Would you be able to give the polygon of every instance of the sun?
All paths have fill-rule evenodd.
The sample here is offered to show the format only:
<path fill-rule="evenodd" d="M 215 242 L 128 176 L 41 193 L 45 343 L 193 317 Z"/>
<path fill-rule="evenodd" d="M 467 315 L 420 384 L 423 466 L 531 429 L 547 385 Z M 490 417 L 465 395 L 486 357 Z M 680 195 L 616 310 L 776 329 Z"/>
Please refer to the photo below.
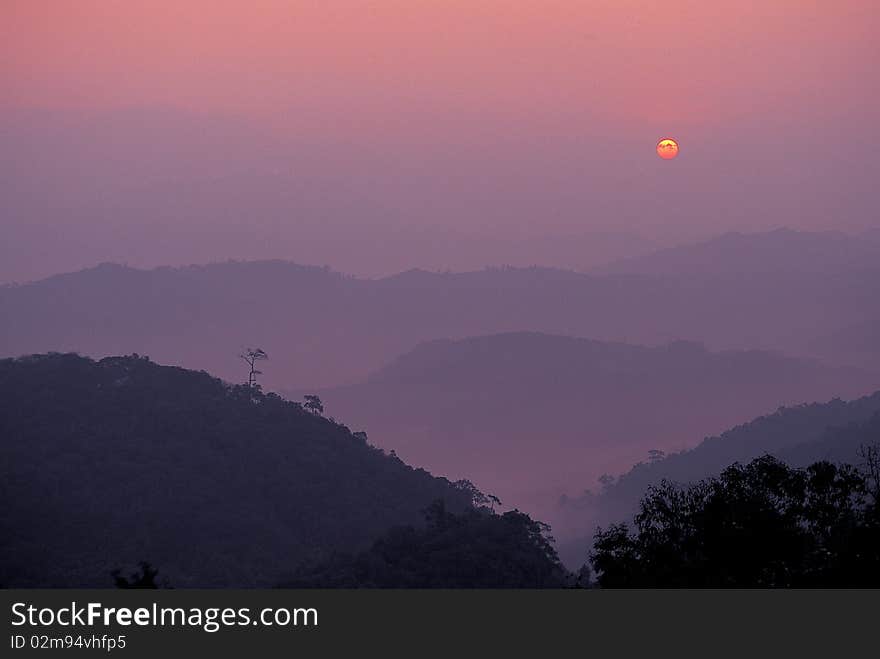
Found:
<path fill-rule="evenodd" d="M 679 154 L 679 146 L 676 140 L 669 138 L 663 138 L 657 143 L 656 150 L 658 155 L 661 159 L 668 160 L 674 159 Z"/>

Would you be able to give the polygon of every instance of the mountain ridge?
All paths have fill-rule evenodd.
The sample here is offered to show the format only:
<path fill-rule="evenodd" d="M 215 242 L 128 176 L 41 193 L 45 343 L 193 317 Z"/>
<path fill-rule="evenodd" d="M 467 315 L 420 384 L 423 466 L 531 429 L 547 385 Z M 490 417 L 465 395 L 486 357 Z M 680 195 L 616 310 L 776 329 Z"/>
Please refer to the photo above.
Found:
<path fill-rule="evenodd" d="M 273 389 L 320 388 L 358 382 L 397 356 L 426 340 L 464 337 L 512 331 L 532 331 L 652 345 L 678 340 L 700 341 L 712 350 L 753 348 L 779 351 L 845 365 L 864 358 L 865 350 L 853 355 L 837 334 L 871 321 L 880 271 L 845 270 L 836 274 L 782 273 L 726 278 L 671 278 L 633 274 L 597 275 L 550 268 L 495 268 L 465 273 L 410 272 L 379 279 L 356 278 L 320 266 L 303 266 L 278 260 L 143 270 L 108 264 L 31 283 L 0 287 L 0 357 L 51 351 L 76 351 L 93 357 L 140 352 L 163 362 L 208 370 L 229 381 L 242 379 L 237 353 L 246 345 L 258 345 L 270 355 L 264 382 Z"/>
<path fill-rule="evenodd" d="M 422 523 L 424 509 L 440 498 L 455 510 L 466 510 L 473 502 L 473 486 L 436 477 L 366 443 L 345 426 L 304 410 L 302 406 L 242 385 L 231 385 L 202 372 L 156 364 L 136 355 L 95 360 L 69 354 L 47 354 L 0 361 L 0 493 L 5 504 L 0 511 L 0 583 L 12 587 L 110 587 L 110 571 L 148 560 L 173 584 L 180 587 L 270 587 L 302 561 L 366 547 L 391 526 Z"/>
<path fill-rule="evenodd" d="M 701 275 L 706 276 L 729 276 L 748 273 L 799 272 L 829 272 L 845 269 L 874 268 L 880 260 L 880 229 L 869 229 L 854 235 L 835 230 L 811 232 L 781 228 L 759 233 L 728 232 L 706 240 L 657 250 L 587 269 L 594 274 L 645 274 L 659 276 Z"/>

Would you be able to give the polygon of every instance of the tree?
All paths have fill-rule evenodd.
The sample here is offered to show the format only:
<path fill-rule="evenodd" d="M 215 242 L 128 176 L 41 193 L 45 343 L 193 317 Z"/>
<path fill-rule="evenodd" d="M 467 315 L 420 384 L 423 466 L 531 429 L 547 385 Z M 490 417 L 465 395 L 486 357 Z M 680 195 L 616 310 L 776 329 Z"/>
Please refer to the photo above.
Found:
<path fill-rule="evenodd" d="M 590 558 L 602 587 L 774 587 L 863 586 L 880 584 L 880 523 L 877 498 L 871 492 L 871 474 L 848 465 L 817 462 L 804 469 L 791 468 L 769 455 L 745 465 L 735 464 L 717 476 L 685 487 L 665 480 L 649 489 L 640 505 L 633 530 L 620 523 L 598 532 Z"/>
<path fill-rule="evenodd" d="M 452 483 L 455 488 L 465 493 L 470 497 L 473 507 L 478 508 L 487 508 L 494 511 L 495 506 L 501 506 L 502 502 L 498 497 L 492 494 L 484 493 L 480 490 L 470 481 L 466 479 L 462 479 Z"/>
<path fill-rule="evenodd" d="M 256 368 L 256 362 L 268 360 L 268 356 L 266 352 L 259 348 L 248 348 L 238 356 L 247 363 L 250 368 L 247 385 L 250 387 L 259 388 L 257 381 L 257 376 L 263 373 Z"/>
<path fill-rule="evenodd" d="M 324 412 L 324 406 L 318 395 L 304 395 L 304 408 L 317 415 L 322 415 Z"/>

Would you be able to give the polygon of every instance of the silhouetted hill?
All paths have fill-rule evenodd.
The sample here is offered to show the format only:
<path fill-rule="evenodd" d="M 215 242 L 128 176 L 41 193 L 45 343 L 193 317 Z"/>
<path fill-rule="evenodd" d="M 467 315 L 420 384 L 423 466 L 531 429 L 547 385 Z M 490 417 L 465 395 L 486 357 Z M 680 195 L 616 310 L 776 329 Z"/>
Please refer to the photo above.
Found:
<path fill-rule="evenodd" d="M 694 448 L 652 463 L 638 465 L 605 491 L 609 497 L 621 497 L 637 491 L 643 493 L 647 486 L 664 478 L 681 482 L 690 482 L 716 473 L 734 462 L 746 462 L 763 454 L 783 455 L 797 447 L 799 452 L 808 446 L 816 449 L 816 453 L 799 462 L 799 467 L 830 456 L 823 453 L 816 442 L 835 442 L 842 429 L 854 424 L 858 426 L 867 422 L 880 411 L 880 391 L 871 395 L 848 402 L 838 399 L 823 403 L 814 403 L 780 408 L 775 412 L 706 439 Z M 855 452 L 850 455 L 838 455 L 837 460 L 855 461 Z"/>
<path fill-rule="evenodd" d="M 880 385 L 879 377 L 853 369 L 835 368 L 761 351 L 710 352 L 698 343 L 676 342 L 657 348 L 535 333 L 509 333 L 458 340 L 441 340 L 425 343 L 395 360 L 360 384 L 320 392 L 328 410 L 366 429 L 382 445 L 427 468 L 467 476 L 508 503 L 534 511 L 538 493 L 581 487 L 604 472 L 620 471 L 654 449 L 679 450 L 708 435 L 783 404 L 865 394 Z"/>
<path fill-rule="evenodd" d="M 231 386 L 205 373 L 157 365 L 141 357 L 112 357 L 96 362 L 76 355 L 50 354 L 0 361 L 0 583 L 9 586 L 110 586 L 110 570 L 149 560 L 173 586 L 271 586 L 305 559 L 364 548 L 393 525 L 421 523 L 424 509 L 441 497 L 453 511 L 470 506 L 470 491 L 408 465 L 353 436 L 346 427 L 303 410 L 299 405 L 240 386 Z"/>
<path fill-rule="evenodd" d="M 817 460 L 823 460 L 839 463 L 849 463 L 858 464 L 863 461 L 860 452 L 864 446 L 880 445 L 880 410 L 864 421 L 852 421 L 843 426 L 829 428 L 817 439 L 792 446 L 779 451 L 778 456 L 781 460 L 796 466 L 803 466 Z"/>
<path fill-rule="evenodd" d="M 582 536 L 579 540 L 564 542 L 559 551 L 566 561 L 573 564 L 582 559 L 592 541 L 592 534 L 596 526 L 627 518 L 650 486 L 660 483 L 664 479 L 683 484 L 692 483 L 717 474 L 733 463 L 746 463 L 765 454 L 773 455 L 799 468 L 820 460 L 857 464 L 859 445 L 880 442 L 880 392 L 847 402 L 837 398 L 825 403 L 812 403 L 780 408 L 775 412 L 734 427 L 716 436 L 708 437 L 695 447 L 655 461 L 640 462 L 597 493 L 589 493 L 580 498 L 562 500 L 560 515 L 555 518 L 555 523 L 570 530 L 580 525 Z"/>
<path fill-rule="evenodd" d="M 683 339 L 700 341 L 713 350 L 758 348 L 812 356 L 811 343 L 871 317 L 880 283 L 880 263 L 871 271 L 749 273 L 728 277 L 614 275 L 596 276 L 543 268 L 505 268 L 463 273 L 413 271 L 378 280 L 352 278 L 325 269 L 275 261 L 140 270 L 109 264 L 24 285 L 0 287 L 0 355 L 10 356 L 51 351 L 74 351 L 95 357 L 138 352 L 156 360 L 209 371 L 231 382 L 247 379 L 237 355 L 244 344 L 263 348 L 270 356 L 263 382 L 271 389 L 327 387 L 358 382 L 423 341 L 516 331 L 532 331 L 652 345 Z M 820 356 L 830 354 L 824 345 Z"/>
<path fill-rule="evenodd" d="M 486 509 L 474 510 L 458 515 L 449 513 L 442 506 L 434 505 L 428 512 L 427 528 L 399 527 L 391 530 L 368 550 L 355 556 L 340 555 L 324 563 L 300 570 L 285 586 L 290 587 L 387 588 L 560 588 L 570 584 L 572 580 L 559 561 L 546 527 L 518 511 L 495 514 Z"/>
<path fill-rule="evenodd" d="M 647 255 L 633 257 L 595 268 L 594 272 L 608 274 L 679 275 L 718 276 L 768 274 L 783 272 L 810 273 L 831 273 L 851 269 L 875 269 L 880 259 L 880 233 L 868 230 L 857 236 L 835 231 L 811 232 L 778 229 L 773 231 L 748 234 L 733 232 L 702 242 L 659 250 Z"/>

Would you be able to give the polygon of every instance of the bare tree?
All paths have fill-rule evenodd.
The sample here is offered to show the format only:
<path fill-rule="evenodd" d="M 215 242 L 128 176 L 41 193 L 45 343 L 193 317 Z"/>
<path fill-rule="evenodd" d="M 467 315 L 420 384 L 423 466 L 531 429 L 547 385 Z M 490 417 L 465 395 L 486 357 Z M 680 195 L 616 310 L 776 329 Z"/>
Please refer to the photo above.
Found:
<path fill-rule="evenodd" d="M 266 352 L 259 348 L 248 348 L 238 356 L 247 363 L 250 369 L 247 383 L 249 387 L 260 387 L 257 383 L 257 376 L 263 373 L 256 368 L 256 362 L 261 361 L 268 360 L 268 356 Z"/>

